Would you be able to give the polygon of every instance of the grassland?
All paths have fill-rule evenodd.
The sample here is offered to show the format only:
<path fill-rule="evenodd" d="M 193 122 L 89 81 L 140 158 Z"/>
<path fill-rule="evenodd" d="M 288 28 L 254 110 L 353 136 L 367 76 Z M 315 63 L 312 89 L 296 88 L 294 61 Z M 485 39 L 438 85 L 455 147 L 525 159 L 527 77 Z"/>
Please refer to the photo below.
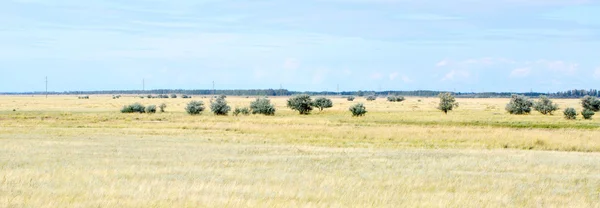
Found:
<path fill-rule="evenodd" d="M 73 96 L 32 97 L 0 95 L 0 206 L 15 207 L 196 207 L 200 206 L 337 207 L 397 207 L 402 206 L 459 207 L 600 207 L 600 120 L 567 121 L 559 114 L 547 116 L 536 113 L 524 116 L 507 115 L 503 109 L 509 99 L 459 99 L 460 108 L 446 115 L 436 110 L 437 100 L 432 98 L 410 98 L 402 103 L 390 103 L 382 99 L 368 103 L 361 97 L 353 102 L 334 97 L 334 108 L 303 117 L 285 108 L 285 98 L 271 98 L 278 110 L 275 116 L 222 117 L 205 113 L 199 116 L 187 116 L 183 109 L 189 99 L 143 99 L 132 97 L 113 99 L 109 96 L 93 96 L 88 100 L 80 100 Z M 119 114 L 121 106 L 136 102 L 147 104 L 167 103 L 167 113 L 151 114 Z M 346 109 L 355 102 L 364 102 L 369 112 L 366 117 L 352 118 Z M 232 106 L 247 106 L 254 98 L 228 98 Z M 578 100 L 555 100 L 563 107 L 575 107 L 580 110 Z M 207 98 L 193 99 L 209 102 Z"/>

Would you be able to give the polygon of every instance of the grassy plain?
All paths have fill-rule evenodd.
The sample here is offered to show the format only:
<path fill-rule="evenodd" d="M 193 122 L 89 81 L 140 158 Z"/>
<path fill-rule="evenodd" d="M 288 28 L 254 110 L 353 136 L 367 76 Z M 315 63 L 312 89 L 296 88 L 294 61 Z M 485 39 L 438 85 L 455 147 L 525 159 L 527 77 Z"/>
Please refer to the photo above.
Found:
<path fill-rule="evenodd" d="M 370 103 L 360 98 L 353 102 L 333 97 L 335 107 L 303 117 L 285 108 L 285 98 L 271 98 L 278 110 L 275 116 L 216 117 L 207 112 L 199 116 L 187 116 L 183 109 L 190 99 L 143 99 L 126 96 L 115 100 L 108 96 L 91 96 L 89 100 L 81 100 L 74 96 L 33 97 L 29 96 L 0 96 L 0 206 L 15 207 L 195 207 L 199 206 L 338 207 L 465 207 L 600 207 L 600 120 L 566 121 L 560 111 L 548 117 L 537 113 L 523 116 L 508 115 L 503 111 L 508 99 L 457 99 L 461 107 L 447 115 L 436 110 L 437 99 L 412 97 L 402 103 L 390 103 L 381 98 Z M 147 104 L 167 104 L 167 113 L 147 114 L 120 114 L 120 107 L 136 102 Z M 364 102 L 369 112 L 366 117 L 352 118 L 347 110 L 350 104 Z M 247 106 L 254 98 L 231 97 L 227 99 L 232 106 Z M 556 100 L 562 108 L 573 107 L 580 110 L 579 100 Z M 207 105 L 210 99 L 198 97 L 190 100 L 203 100 Z"/>

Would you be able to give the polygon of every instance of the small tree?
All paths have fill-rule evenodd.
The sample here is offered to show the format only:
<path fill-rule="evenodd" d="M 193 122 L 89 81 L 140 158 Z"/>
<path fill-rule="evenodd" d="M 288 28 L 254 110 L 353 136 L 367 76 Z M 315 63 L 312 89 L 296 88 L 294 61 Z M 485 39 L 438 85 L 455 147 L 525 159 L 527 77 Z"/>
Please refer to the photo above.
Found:
<path fill-rule="evenodd" d="M 188 114 L 192 115 L 196 115 L 200 114 L 205 110 L 204 103 L 201 101 L 192 101 L 188 103 L 185 109 Z"/>
<path fill-rule="evenodd" d="M 145 106 L 139 103 L 133 103 L 135 104 L 128 105 L 123 107 L 121 110 L 122 113 L 145 113 Z"/>
<path fill-rule="evenodd" d="M 592 119 L 592 118 L 595 114 L 595 112 L 589 109 L 585 109 L 581 112 L 581 116 L 582 115 L 584 119 L 588 120 Z"/>
<path fill-rule="evenodd" d="M 250 109 L 252 112 L 252 114 L 257 114 L 270 115 L 268 116 L 274 115 L 276 110 L 274 106 L 274 105 L 271 104 L 269 99 L 265 98 L 258 98 L 250 104 Z"/>
<path fill-rule="evenodd" d="M 311 97 L 308 95 L 298 95 L 287 100 L 287 107 L 293 110 L 294 110 L 298 111 L 301 115 L 305 115 L 310 114 L 310 113 L 313 109 L 313 103 Z"/>
<path fill-rule="evenodd" d="M 175 94 L 171 94 L 170 97 L 174 99 L 175 98 L 177 98 L 177 95 Z"/>
<path fill-rule="evenodd" d="M 323 111 L 324 108 L 331 108 L 333 106 L 333 102 L 330 99 L 326 98 L 318 98 L 313 102 L 313 106 L 317 108 L 321 111 Z"/>
<path fill-rule="evenodd" d="M 160 112 L 163 113 L 164 113 L 166 108 L 167 108 L 167 105 L 164 103 L 163 103 L 158 107 L 160 108 Z"/>
<path fill-rule="evenodd" d="M 366 108 L 361 102 L 350 107 L 349 110 L 352 113 L 353 117 L 357 117 L 364 116 L 367 112 Z"/>
<path fill-rule="evenodd" d="M 347 101 L 354 101 L 355 99 L 355 97 L 353 96 L 349 96 L 348 98 L 347 96 Z"/>
<path fill-rule="evenodd" d="M 441 93 L 437 96 L 440 98 L 440 102 L 437 108 L 446 114 L 447 114 L 448 111 L 452 111 L 453 109 L 458 107 L 459 105 L 455 100 L 455 96 L 448 92 L 445 93 Z"/>
<path fill-rule="evenodd" d="M 157 107 L 156 109 L 156 105 L 150 105 L 146 107 L 145 110 L 146 113 L 151 114 L 156 113 Z"/>
<path fill-rule="evenodd" d="M 554 111 L 558 110 L 558 105 L 553 103 L 548 97 L 544 96 L 540 96 L 540 99 L 536 102 L 534 103 L 533 108 L 544 115 L 550 114 L 551 116 Z"/>
<path fill-rule="evenodd" d="M 600 111 L 600 101 L 598 98 L 590 96 L 584 96 L 581 101 L 583 109 L 586 109 L 596 112 Z"/>
<path fill-rule="evenodd" d="M 250 114 L 250 111 L 248 107 L 239 108 L 237 106 L 233 112 L 233 115 L 236 116 L 241 115 L 239 114 L 244 115 L 246 116 Z"/>
<path fill-rule="evenodd" d="M 377 98 L 377 96 L 373 95 L 371 95 L 367 97 L 366 100 L 369 101 L 375 101 Z"/>
<path fill-rule="evenodd" d="M 520 95 L 512 95 L 510 102 L 507 105 L 505 109 L 511 114 L 521 115 L 524 114 L 529 114 L 531 111 L 531 107 L 533 106 L 533 102 L 531 100 L 524 96 Z"/>
<path fill-rule="evenodd" d="M 406 99 L 402 96 L 390 96 L 386 98 L 388 99 L 387 100 L 390 102 L 402 102 Z"/>
<path fill-rule="evenodd" d="M 216 115 L 227 115 L 228 113 L 231 109 L 228 105 L 225 99 L 226 98 L 223 94 L 222 96 L 219 96 L 215 101 L 211 101 L 211 111 Z"/>
<path fill-rule="evenodd" d="M 572 120 L 576 119 L 577 113 L 575 109 L 573 108 L 566 108 L 563 113 L 564 113 L 565 118 L 568 120 Z"/>

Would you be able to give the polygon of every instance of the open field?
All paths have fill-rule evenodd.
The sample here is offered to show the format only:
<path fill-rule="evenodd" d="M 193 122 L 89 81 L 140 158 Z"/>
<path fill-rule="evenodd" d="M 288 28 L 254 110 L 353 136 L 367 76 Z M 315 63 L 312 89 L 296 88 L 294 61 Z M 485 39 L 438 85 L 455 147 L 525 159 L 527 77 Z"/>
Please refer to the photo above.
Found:
<path fill-rule="evenodd" d="M 390 103 L 381 98 L 371 103 L 359 98 L 353 102 L 334 97 L 334 108 L 302 117 L 284 107 L 286 98 L 271 98 L 277 108 L 276 116 L 219 117 L 206 112 L 199 116 L 190 116 L 184 113 L 185 104 L 192 100 L 203 100 L 207 105 L 210 99 L 144 99 L 129 97 L 114 100 L 109 96 L 93 96 L 88 100 L 80 100 L 75 96 L 28 97 L 24 96 L 0 96 L 0 206 L 17 207 L 62 207 L 66 206 L 135 207 L 259 206 L 280 207 L 399 207 L 403 206 L 466 207 L 600 207 L 600 119 L 570 121 L 563 119 L 562 111 L 548 117 L 538 113 L 522 116 L 507 115 L 503 108 L 509 99 L 457 99 L 461 107 L 447 115 L 436 110 L 437 98 L 411 98 L 401 103 Z M 120 107 L 136 102 L 147 104 L 167 104 L 167 113 L 147 114 L 120 114 Z M 366 117 L 352 118 L 347 110 L 350 104 L 364 102 L 369 112 Z M 230 97 L 228 101 L 232 107 L 249 105 L 253 98 Z M 581 110 L 579 100 L 556 100 L 561 108 L 572 107 Z"/>

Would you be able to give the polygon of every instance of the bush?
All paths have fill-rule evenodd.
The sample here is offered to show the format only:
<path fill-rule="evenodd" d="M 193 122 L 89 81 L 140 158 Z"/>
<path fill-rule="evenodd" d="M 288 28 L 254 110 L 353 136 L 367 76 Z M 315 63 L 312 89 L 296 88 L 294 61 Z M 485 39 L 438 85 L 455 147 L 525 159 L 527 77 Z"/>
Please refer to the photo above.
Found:
<path fill-rule="evenodd" d="M 441 93 L 437 96 L 440 98 L 439 106 L 438 104 L 438 109 L 447 114 L 448 111 L 452 111 L 453 109 L 458 107 L 459 105 L 456 101 L 454 95 L 451 93 L 447 92 L 445 93 Z"/>
<path fill-rule="evenodd" d="M 600 101 L 598 98 L 590 96 L 586 96 L 581 99 L 583 109 L 586 109 L 596 112 L 600 111 Z"/>
<path fill-rule="evenodd" d="M 186 95 L 182 95 L 182 98 L 185 99 L 191 99 L 192 97 L 193 96 Z"/>
<path fill-rule="evenodd" d="M 569 120 L 572 120 L 576 119 L 577 113 L 575 109 L 573 108 L 566 108 L 563 113 L 564 113 L 565 118 Z"/>
<path fill-rule="evenodd" d="M 553 112 L 557 110 L 558 110 L 558 105 L 553 103 L 548 97 L 544 96 L 540 96 L 540 100 L 536 101 L 533 106 L 535 110 L 545 115 L 550 114 L 551 116 Z"/>
<path fill-rule="evenodd" d="M 301 115 L 305 115 L 310 114 L 310 113 L 313 109 L 313 103 L 311 97 L 308 95 L 298 95 L 287 100 L 287 107 L 293 110 L 298 111 Z"/>
<path fill-rule="evenodd" d="M 349 109 L 353 115 L 354 117 L 358 117 L 363 116 L 367 113 L 366 107 L 361 103 L 359 103 L 350 107 Z"/>
<path fill-rule="evenodd" d="M 223 95 L 221 96 L 220 96 L 216 99 L 213 101 L 211 101 L 211 111 L 216 115 L 227 115 L 228 113 L 231 109 L 228 105 L 225 99 L 225 96 Z"/>
<path fill-rule="evenodd" d="M 325 108 L 331 108 L 333 105 L 332 101 L 330 99 L 326 98 L 318 98 L 313 102 L 313 106 L 317 108 L 321 111 Z"/>
<path fill-rule="evenodd" d="M 374 95 L 371 95 L 367 97 L 366 100 L 369 101 L 374 101 L 378 98 Z"/>
<path fill-rule="evenodd" d="M 390 96 L 386 98 L 388 99 L 387 100 L 390 102 L 402 102 L 406 99 L 402 96 Z"/>
<path fill-rule="evenodd" d="M 348 98 L 347 96 L 347 101 L 354 101 L 355 99 L 355 97 L 353 96 L 349 96 Z"/>
<path fill-rule="evenodd" d="M 164 113 L 166 108 L 167 108 L 167 105 L 164 103 L 163 103 L 158 107 L 160 108 L 160 112 L 163 113 Z"/>
<path fill-rule="evenodd" d="M 192 101 L 188 103 L 185 109 L 188 114 L 192 115 L 196 115 L 200 114 L 205 110 L 204 103 L 201 101 Z"/>
<path fill-rule="evenodd" d="M 171 94 L 170 97 L 174 99 L 175 98 L 177 98 L 177 95 L 175 94 Z"/>
<path fill-rule="evenodd" d="M 265 98 L 258 98 L 250 104 L 250 109 L 253 115 L 254 114 L 273 115 L 274 115 L 276 110 L 274 106 L 274 105 L 271 104 L 269 99 Z"/>
<path fill-rule="evenodd" d="M 165 94 L 161 94 L 156 97 L 158 98 L 165 99 L 169 98 L 169 96 Z"/>
<path fill-rule="evenodd" d="M 145 111 L 146 107 L 139 103 L 133 103 L 135 104 L 128 105 L 123 107 L 121 111 L 123 113 L 145 113 Z"/>
<path fill-rule="evenodd" d="M 239 108 L 237 106 L 233 112 L 233 115 L 236 116 L 241 115 L 239 114 L 244 115 L 246 116 L 250 114 L 250 111 L 248 107 Z"/>
<path fill-rule="evenodd" d="M 150 105 L 146 107 L 145 110 L 146 113 L 151 114 L 156 113 L 156 105 Z"/>
<path fill-rule="evenodd" d="M 533 106 L 533 102 L 531 100 L 524 96 L 520 95 L 512 95 L 510 102 L 507 105 L 505 109 L 511 114 L 521 115 L 524 114 L 529 114 L 531 111 L 531 107 Z"/>
<path fill-rule="evenodd" d="M 78 99 L 89 99 L 89 96 L 79 96 Z"/>
<path fill-rule="evenodd" d="M 152 99 L 150 98 L 155 98 L 151 95 L 147 95 L 147 98 Z"/>
<path fill-rule="evenodd" d="M 582 115 L 584 119 L 588 120 L 592 119 L 592 118 L 595 114 L 595 112 L 589 109 L 585 109 L 581 112 L 581 116 Z"/>
<path fill-rule="evenodd" d="M 117 99 L 121 98 L 121 95 L 113 95 L 112 97 L 113 99 Z"/>

